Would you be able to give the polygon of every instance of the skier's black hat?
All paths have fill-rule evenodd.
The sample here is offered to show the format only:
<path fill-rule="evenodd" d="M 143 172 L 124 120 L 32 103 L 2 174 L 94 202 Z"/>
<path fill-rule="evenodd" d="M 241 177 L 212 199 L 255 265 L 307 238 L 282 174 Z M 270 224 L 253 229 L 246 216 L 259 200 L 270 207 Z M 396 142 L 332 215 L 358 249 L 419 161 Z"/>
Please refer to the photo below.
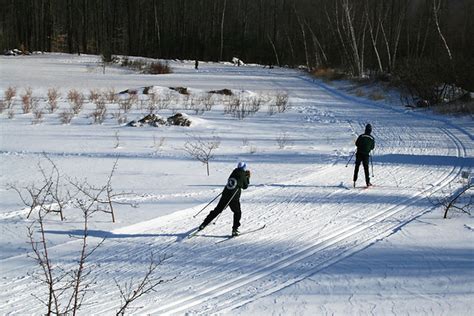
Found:
<path fill-rule="evenodd" d="M 367 134 L 371 134 L 372 130 L 372 128 L 371 124 L 367 124 L 365 128 L 365 133 Z"/>

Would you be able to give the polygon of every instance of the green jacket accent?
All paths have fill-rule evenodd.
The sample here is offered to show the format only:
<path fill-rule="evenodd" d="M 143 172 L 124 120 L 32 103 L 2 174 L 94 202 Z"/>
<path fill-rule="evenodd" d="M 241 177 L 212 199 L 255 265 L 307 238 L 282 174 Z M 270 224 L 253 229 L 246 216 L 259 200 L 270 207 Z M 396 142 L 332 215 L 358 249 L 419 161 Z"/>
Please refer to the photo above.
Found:
<path fill-rule="evenodd" d="M 357 149 L 357 153 L 367 155 L 369 155 L 371 150 L 373 150 L 375 146 L 375 141 L 373 137 L 369 134 L 361 134 L 357 139 L 355 145 L 356 143 Z"/>

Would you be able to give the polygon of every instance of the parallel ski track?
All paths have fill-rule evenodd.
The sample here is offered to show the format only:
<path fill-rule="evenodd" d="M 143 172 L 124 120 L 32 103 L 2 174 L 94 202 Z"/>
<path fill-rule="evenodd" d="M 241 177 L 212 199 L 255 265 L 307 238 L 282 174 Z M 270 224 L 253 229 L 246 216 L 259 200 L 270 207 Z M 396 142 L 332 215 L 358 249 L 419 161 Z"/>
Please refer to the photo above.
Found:
<path fill-rule="evenodd" d="M 8 303 L 2 304 L 0 302 L 0 309 L 18 302 L 24 302 L 26 298 L 24 297 L 25 293 L 23 287 L 13 287 L 11 282 L 0 287 L 0 291 L 4 293 L 10 293 L 7 295 L 11 298 Z M 124 248 L 123 253 L 116 252 L 111 256 L 99 258 L 96 262 L 101 265 L 101 271 L 108 270 L 113 270 L 116 263 L 110 258 L 124 257 L 122 258 L 128 257 L 129 248 Z M 291 174 L 290 177 L 295 177 L 300 178 L 300 174 L 318 174 L 330 172 L 331 168 L 336 163 L 316 168 L 312 167 L 307 167 Z M 134 252 L 134 257 L 139 258 L 148 256 L 150 252 L 149 245 L 145 247 L 138 245 Z M 177 240 L 173 238 L 169 238 L 168 240 L 160 244 L 160 248 L 155 251 L 162 253 L 176 244 Z M 32 275 L 28 274 L 17 280 L 12 281 L 21 285 L 29 280 L 32 281 Z M 251 200 L 251 196 L 260 196 L 263 190 L 268 190 L 268 188 L 257 188 L 255 191 L 246 193 Z M 74 240 L 66 243 L 57 245 L 49 249 L 50 252 L 55 249 L 65 247 L 73 243 L 77 243 L 80 241 Z M 15 271 L 25 271 L 31 268 L 31 266 L 25 266 L 21 265 L 9 270 L 9 273 Z M 96 289 L 104 290 L 98 285 L 91 285 L 89 290 L 93 291 Z M 291 200 L 284 202 L 290 204 L 299 198 L 297 194 L 290 199 Z M 267 210 L 270 210 L 281 205 L 281 203 L 275 203 L 269 206 Z M 32 307 L 25 307 L 25 310 L 19 309 L 18 308 L 17 313 L 22 311 L 26 313 L 30 311 Z M 113 311 L 111 309 L 107 308 L 99 312 L 102 313 Z M 284 190 L 284 187 L 277 187 L 273 190 L 281 191 Z M 13 260 L 15 257 L 1 260 L 0 262 L 5 261 Z M 290 183 L 291 181 L 280 182 L 283 186 L 286 182 Z M 199 245 L 195 245 L 190 247 L 192 249 Z M 97 302 L 95 303 L 100 306 L 102 304 Z M 209 270 L 213 270 L 211 266 Z"/>
<path fill-rule="evenodd" d="M 455 166 L 435 183 L 435 187 L 422 190 L 398 204 L 384 209 L 367 218 L 361 222 L 355 222 L 350 225 L 310 235 L 308 230 L 302 230 L 297 234 L 299 238 L 317 238 L 318 242 L 301 248 L 296 248 L 289 254 L 278 259 L 267 265 L 221 282 L 218 277 L 206 279 L 208 281 L 197 286 L 195 294 L 172 298 L 172 302 L 156 308 L 151 307 L 140 310 L 140 313 L 172 314 L 187 311 L 198 313 L 213 313 L 229 311 L 272 293 L 301 280 L 362 249 L 375 240 L 386 235 L 392 231 L 407 223 L 420 214 L 402 214 L 413 203 L 422 199 L 427 195 L 434 193 L 444 188 L 460 174 L 461 167 Z M 281 276 L 282 282 L 277 283 L 266 280 L 267 276 L 276 274 L 285 268 L 297 264 L 303 264 L 309 259 L 317 265 L 294 277 Z M 287 201 L 268 205 L 265 210 L 275 216 L 274 211 L 284 212 L 287 208 L 283 204 L 293 207 L 304 207 L 304 196 L 296 195 Z M 446 128 L 439 128 L 455 145 L 458 157 L 466 157 L 466 148 L 456 135 Z M 16 288 L 10 283 L 2 287 L 2 292 L 8 292 L 10 297 L 17 298 L 8 303 L 25 301 L 26 297 L 21 286 Z M 119 253 L 98 261 L 101 265 L 100 270 L 108 269 L 112 270 L 115 263 L 108 262 L 109 258 L 121 257 Z M 93 313 L 105 313 L 113 311 L 109 304 L 96 302 Z M 253 283 L 257 283 L 258 292 L 251 295 L 243 290 L 242 294 L 238 292 Z M 146 256 L 150 249 L 145 245 L 134 251 L 134 257 Z M 383 220 L 399 215 L 401 220 L 395 223 Z M 175 244 L 171 237 L 168 243 L 164 242 L 159 245 L 167 248 Z M 27 276 L 14 282 L 24 284 L 31 277 Z M 26 306 L 17 310 L 18 313 L 31 312 Z M 286 187 L 272 188 L 276 191 L 285 192 Z M 317 173 L 329 171 L 333 165 L 318 171 Z M 263 190 L 258 189 L 250 194 L 256 196 Z M 242 243 L 249 243 L 248 237 L 243 236 Z M 259 221 L 265 218 L 259 216 L 253 221 Z M 334 192 L 341 192 L 347 189 L 341 188 Z M 359 190 L 350 194 L 362 194 Z M 205 271 L 200 272 L 212 271 L 212 266 Z M 191 248 L 198 247 L 195 243 Z M 320 253 L 327 249 L 327 253 Z M 207 306 L 201 307 L 204 302 Z M 97 287 L 93 285 L 92 290 Z M 336 193 L 332 192 L 328 196 Z M 270 243 L 276 240 L 272 239 Z M 217 299 L 217 302 L 211 301 Z"/>
<path fill-rule="evenodd" d="M 192 313 L 213 313 L 226 311 L 236 308 L 254 300 L 259 297 L 273 293 L 310 275 L 360 250 L 375 240 L 412 220 L 413 217 L 405 218 L 395 224 L 391 222 L 383 223 L 383 221 L 400 213 L 416 201 L 424 198 L 426 194 L 436 192 L 445 187 L 460 174 L 461 168 L 455 167 L 441 179 L 435 183 L 435 188 L 426 189 L 419 192 L 399 204 L 380 211 L 369 217 L 364 221 L 357 223 L 326 233 L 320 237 L 317 243 L 303 248 L 268 265 L 256 270 L 242 274 L 238 277 L 204 288 L 192 295 L 174 299 L 172 303 L 166 304 L 154 309 L 146 309 L 146 313 L 173 314 L 187 311 L 196 306 L 202 304 L 211 299 L 234 293 L 227 299 L 214 304 L 211 309 L 193 310 Z M 344 241 L 350 244 L 342 248 L 339 253 L 321 261 L 317 267 L 308 271 L 277 286 L 273 285 L 267 289 L 260 289 L 257 294 L 245 299 L 235 294 L 238 289 L 260 280 L 283 269 L 306 259 L 321 251 L 342 243 Z M 456 145 L 458 157 L 465 157 L 466 151 L 464 146 L 455 135 L 446 129 L 441 129 Z M 351 245 L 355 237 L 363 233 L 368 233 L 367 237 L 361 242 Z M 370 230 L 374 228 L 376 233 L 370 235 Z"/>

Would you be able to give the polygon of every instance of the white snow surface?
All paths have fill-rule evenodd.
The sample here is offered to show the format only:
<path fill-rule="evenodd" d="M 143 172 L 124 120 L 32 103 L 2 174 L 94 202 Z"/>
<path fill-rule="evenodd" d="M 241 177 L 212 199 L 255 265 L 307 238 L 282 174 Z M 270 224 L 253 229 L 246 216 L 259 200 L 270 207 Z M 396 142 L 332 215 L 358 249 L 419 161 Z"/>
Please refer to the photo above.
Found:
<path fill-rule="evenodd" d="M 35 297 L 45 298 L 48 289 L 35 276 L 40 270 L 32 258 L 26 228 L 33 220 L 15 192 L 7 189 L 9 185 L 23 187 L 41 178 L 37 163 L 47 165 L 42 153 L 47 154 L 63 174 L 101 184 L 106 180 L 118 156 L 118 165 L 113 178 L 113 189 L 135 193 L 126 201 L 140 204 L 138 208 L 116 205 L 116 224 L 104 213 L 91 218 L 91 245 L 105 236 L 106 241 L 88 260 L 93 281 L 79 314 L 113 315 L 119 310 L 120 296 L 116 283 L 140 280 L 146 270 L 151 253 L 170 256 L 158 268 L 158 276 L 167 281 L 133 303 L 127 312 L 135 314 L 330 315 L 472 315 L 474 311 L 474 221 L 472 215 L 456 212 L 449 213 L 449 219 L 442 219 L 443 209 L 432 202 L 462 186 L 461 171 L 473 171 L 473 118 L 437 116 L 426 111 L 409 111 L 384 101 L 373 102 L 342 93 L 331 85 L 315 80 L 296 70 L 250 66 L 235 67 L 224 64 L 201 62 L 199 70 L 194 70 L 194 62 L 170 61 L 174 73 L 166 75 L 137 74 L 123 68 L 108 67 L 103 75 L 98 56 L 55 54 L 0 57 L 0 94 L 10 87 L 17 87 L 15 114 L 10 120 L 6 111 L 0 114 L 0 231 L 0 314 L 42 314 L 47 310 Z M 193 95 L 225 88 L 248 94 L 287 92 L 291 100 L 287 112 L 270 115 L 264 109 L 242 120 L 223 114 L 223 105 L 218 102 L 212 110 L 199 115 L 184 111 L 196 123 L 188 127 L 126 127 L 109 116 L 103 124 L 92 124 L 88 115 L 94 106 L 87 102 L 84 111 L 68 125 L 61 125 L 57 113 L 45 115 L 42 124 L 32 124 L 33 114 L 22 114 L 19 97 L 28 86 L 43 104 L 48 89 L 54 87 L 61 91 L 61 107 L 68 108 L 65 97 L 69 89 L 75 88 L 87 95 L 90 89 L 139 89 L 149 86 L 161 92 L 168 87 L 188 87 Z M 266 225 L 264 229 L 220 243 L 231 232 L 232 214 L 228 209 L 196 238 L 186 239 L 186 235 L 200 224 L 215 203 L 195 218 L 193 216 L 221 191 L 231 170 L 243 159 L 252 172 L 251 186 L 242 193 L 242 232 Z M 72 210 L 66 210 L 66 221 L 51 216 L 46 223 L 51 260 L 66 270 L 74 268 L 79 255 L 76 237 L 81 235 L 81 217 Z M 376 146 L 373 157 L 373 188 L 363 190 L 363 169 L 359 175 L 358 188 L 352 188 L 353 164 L 345 165 L 354 149 L 354 140 L 368 122 L 372 123 Z M 210 176 L 206 175 L 205 167 L 182 150 L 184 143 L 195 135 L 221 138 L 221 143 L 210 163 Z M 128 115 L 128 120 L 142 118 L 147 111 L 134 108 Z M 290 140 L 286 147 L 279 148 L 277 138 L 283 134 Z M 153 144 L 158 138 L 165 141 L 159 149 Z M 164 118 L 175 110 L 158 111 Z"/>

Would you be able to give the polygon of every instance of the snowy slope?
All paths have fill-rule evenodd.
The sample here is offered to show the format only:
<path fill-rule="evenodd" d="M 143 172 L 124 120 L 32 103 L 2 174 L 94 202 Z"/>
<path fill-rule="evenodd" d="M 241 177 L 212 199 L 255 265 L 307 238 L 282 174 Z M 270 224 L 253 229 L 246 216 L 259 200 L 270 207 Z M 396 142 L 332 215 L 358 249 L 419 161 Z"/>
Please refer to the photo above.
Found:
<path fill-rule="evenodd" d="M 38 176 L 37 165 L 45 151 L 65 173 L 99 182 L 106 178 L 116 156 L 120 157 L 114 189 L 135 191 L 134 201 L 141 204 L 139 209 L 119 208 L 116 225 L 104 216 L 97 218 L 92 229 L 94 238 L 107 237 L 107 241 L 90 259 L 95 266 L 92 275 L 96 280 L 82 310 L 83 314 L 115 314 L 119 305 L 119 293 L 114 281 L 140 277 L 148 265 L 151 252 L 172 256 L 160 266 L 159 275 L 168 282 L 134 304 L 132 311 L 139 314 L 229 313 L 234 314 L 310 314 L 422 313 L 467 315 L 472 313 L 474 293 L 473 218 L 467 215 L 440 222 L 441 212 L 428 198 L 445 195 L 450 189 L 459 187 L 460 172 L 473 167 L 473 121 L 467 118 L 448 118 L 404 110 L 394 105 L 366 101 L 342 94 L 333 88 L 293 70 L 244 67 L 202 63 L 202 70 L 194 72 L 192 63 L 172 63 L 174 74 L 158 76 L 132 74 L 121 69 L 113 69 L 104 75 L 91 70 L 95 56 L 44 55 L 0 59 L 3 76 L 0 82 L 0 90 L 9 86 L 32 87 L 35 93 L 43 96 L 49 87 L 90 89 L 95 87 L 124 89 L 148 86 L 184 86 L 203 91 L 224 88 L 271 93 L 284 90 L 290 95 L 291 107 L 288 112 L 271 116 L 262 112 L 241 121 L 223 114 L 219 108 L 200 116 L 198 124 L 185 131 L 179 127 L 134 129 L 120 126 L 111 119 L 101 125 L 91 125 L 84 116 L 66 126 L 59 124 L 52 114 L 40 125 L 31 125 L 31 116 L 19 114 L 11 121 L 1 114 L 1 215 L 2 245 L 0 307 L 2 313 L 41 313 L 45 307 L 31 303 L 31 295 L 42 293 L 31 273 L 35 268 L 32 260 L 26 257 L 26 213 L 14 192 L 4 190 L 8 182 L 28 183 Z M 198 237 L 186 240 L 185 235 L 200 223 L 207 211 L 195 219 L 193 215 L 220 191 L 235 163 L 245 159 L 252 170 L 252 186 L 242 194 L 242 232 L 267 225 L 263 230 L 220 243 L 230 232 L 232 217 L 228 210 Z M 367 190 L 351 187 L 352 167 L 344 167 L 353 149 L 353 142 L 368 121 L 373 125 L 376 142 L 374 157 L 375 187 Z M 182 146 L 191 133 L 203 135 L 218 135 L 223 141 L 211 166 L 211 176 L 207 178 L 203 167 L 183 153 Z M 74 266 L 75 244 L 67 235 L 77 235 L 78 223 L 52 221 L 49 235 L 55 260 L 67 269 Z M 158 154 L 151 147 L 153 134 L 166 138 L 168 142 Z M 278 149 L 275 139 L 282 132 L 287 133 L 293 143 L 286 148 Z M 122 145 L 118 149 L 113 147 L 115 130 L 119 132 Z"/>

